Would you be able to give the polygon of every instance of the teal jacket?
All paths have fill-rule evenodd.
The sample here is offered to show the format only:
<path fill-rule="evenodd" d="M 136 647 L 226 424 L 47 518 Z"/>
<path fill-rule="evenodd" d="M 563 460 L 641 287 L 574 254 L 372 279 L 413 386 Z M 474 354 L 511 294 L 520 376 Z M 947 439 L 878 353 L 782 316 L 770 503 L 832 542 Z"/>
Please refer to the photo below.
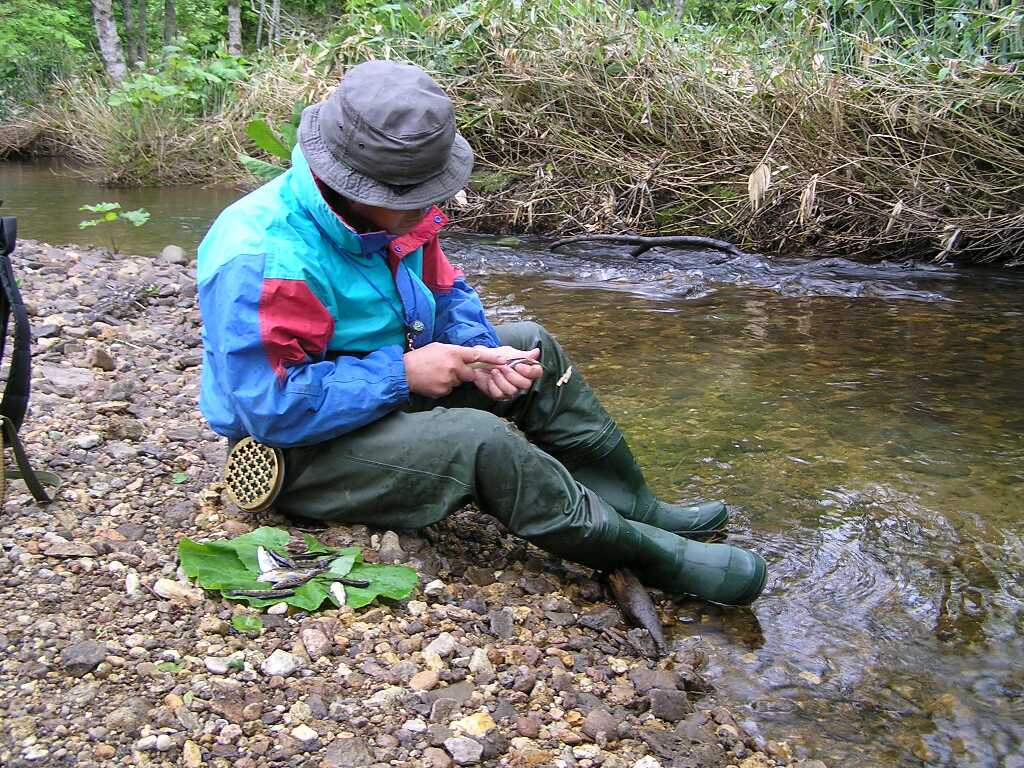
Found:
<path fill-rule="evenodd" d="M 290 170 L 228 207 L 216 220 L 199 247 L 197 267 L 204 353 L 199 407 L 215 431 L 232 439 L 250 435 L 261 442 L 281 448 L 327 441 L 373 421 L 402 405 L 409 397 L 402 353 L 434 341 L 462 345 L 499 346 L 497 336 L 486 318 L 478 296 L 442 253 L 437 235 L 448 219 L 438 208 L 431 209 L 410 233 L 397 238 L 383 233 L 358 234 L 328 206 L 298 146 Z"/>

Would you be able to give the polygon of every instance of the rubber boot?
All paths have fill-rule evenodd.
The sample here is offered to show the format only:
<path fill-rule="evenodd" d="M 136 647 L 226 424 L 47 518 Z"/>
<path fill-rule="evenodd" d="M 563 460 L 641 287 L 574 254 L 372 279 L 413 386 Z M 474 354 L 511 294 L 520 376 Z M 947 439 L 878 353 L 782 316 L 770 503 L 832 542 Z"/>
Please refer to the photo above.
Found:
<path fill-rule="evenodd" d="M 720 501 L 711 501 L 685 505 L 670 504 L 657 498 L 650 489 L 624 437 L 606 456 L 576 467 L 571 470 L 575 479 L 598 494 L 625 518 L 650 525 L 692 539 L 704 539 L 712 537 L 724 528 L 728 520 L 726 505 Z"/>
<path fill-rule="evenodd" d="M 571 543 L 564 534 L 531 538 L 538 546 L 599 570 L 612 571 L 621 567 L 631 567 L 645 585 L 676 595 L 692 595 L 709 601 L 726 605 L 749 605 L 760 595 L 765 585 L 768 566 L 760 555 L 733 545 L 700 543 L 643 523 L 627 520 L 619 515 L 593 493 L 585 497 L 590 525 L 586 536 L 573 536 Z"/>

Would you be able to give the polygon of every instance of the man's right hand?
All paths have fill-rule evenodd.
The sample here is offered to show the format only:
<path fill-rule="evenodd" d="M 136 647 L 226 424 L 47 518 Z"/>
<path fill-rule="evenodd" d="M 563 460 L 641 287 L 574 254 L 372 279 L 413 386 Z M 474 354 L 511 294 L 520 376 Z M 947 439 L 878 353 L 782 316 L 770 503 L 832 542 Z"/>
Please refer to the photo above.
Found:
<path fill-rule="evenodd" d="M 443 397 L 451 392 L 454 388 L 462 383 L 475 380 L 475 371 L 469 364 L 476 362 L 504 365 L 508 359 L 497 350 L 483 346 L 467 347 L 434 342 L 404 354 L 404 362 L 409 391 L 413 393 L 433 398 Z"/>

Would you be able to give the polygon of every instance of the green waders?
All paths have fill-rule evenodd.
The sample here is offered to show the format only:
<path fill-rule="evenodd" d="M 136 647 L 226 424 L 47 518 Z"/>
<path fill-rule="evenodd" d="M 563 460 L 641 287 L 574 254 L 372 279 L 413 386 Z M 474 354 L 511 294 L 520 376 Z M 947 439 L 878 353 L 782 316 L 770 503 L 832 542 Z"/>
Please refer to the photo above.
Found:
<path fill-rule="evenodd" d="M 405 408 L 323 445 L 285 450 L 286 478 L 275 505 L 283 512 L 308 518 L 383 527 L 418 528 L 433 524 L 472 501 L 515 533 L 547 551 L 600 570 L 631 566 L 646 583 L 672 593 L 687 593 L 730 605 L 751 603 L 764 587 L 765 565 L 759 555 L 729 545 L 696 543 L 668 531 L 623 518 L 614 506 L 574 478 L 567 466 L 585 467 L 610 455 L 622 442 L 622 434 L 577 372 L 562 347 L 536 323 L 518 323 L 497 328 L 502 343 L 522 350 L 540 347 L 545 373 L 526 393 L 507 401 L 495 402 L 468 384 L 437 400 L 414 395 Z"/>

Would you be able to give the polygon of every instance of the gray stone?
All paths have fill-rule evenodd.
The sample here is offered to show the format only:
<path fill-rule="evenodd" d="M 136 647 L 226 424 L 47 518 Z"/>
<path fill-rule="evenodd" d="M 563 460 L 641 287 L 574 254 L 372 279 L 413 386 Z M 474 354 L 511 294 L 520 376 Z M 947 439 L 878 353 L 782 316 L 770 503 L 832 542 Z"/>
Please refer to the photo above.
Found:
<path fill-rule="evenodd" d="M 104 644 L 89 640 L 66 647 L 61 653 L 61 664 L 69 673 L 77 677 L 81 677 L 95 669 L 104 659 L 108 653 Z"/>
<path fill-rule="evenodd" d="M 89 367 L 96 368 L 109 372 L 116 370 L 116 362 L 105 347 L 99 346 L 94 346 L 89 352 L 86 361 Z"/>
<path fill-rule="evenodd" d="M 506 607 L 499 610 L 491 612 L 489 619 L 491 633 L 500 638 L 506 639 L 514 636 L 514 618 L 511 609 Z"/>
<path fill-rule="evenodd" d="M 406 557 L 406 552 L 402 549 L 398 535 L 393 531 L 388 530 L 382 535 L 380 547 L 378 555 L 381 562 L 388 563 L 400 563 L 405 561 Z"/>
<path fill-rule="evenodd" d="M 648 695 L 651 714 L 660 719 L 670 722 L 678 722 L 692 712 L 692 707 L 685 692 L 674 689 L 652 689 Z"/>
<path fill-rule="evenodd" d="M 582 727 L 583 732 L 588 736 L 596 740 L 599 733 L 604 733 L 606 738 L 611 739 L 616 738 L 619 720 L 605 709 L 594 709 L 587 716 Z"/>
<path fill-rule="evenodd" d="M 298 660 L 290 654 L 278 648 L 267 658 L 261 663 L 260 668 L 264 675 L 271 676 L 279 676 L 286 677 L 293 673 L 298 667 Z"/>
<path fill-rule="evenodd" d="M 450 721 L 459 709 L 460 705 L 458 701 L 450 698 L 439 698 L 432 703 L 429 717 L 431 722 L 440 723 L 446 723 Z"/>
<path fill-rule="evenodd" d="M 357 737 L 335 739 L 326 748 L 322 764 L 323 768 L 363 768 L 371 764 L 374 759 L 373 755 L 365 739 Z"/>
<path fill-rule="evenodd" d="M 432 641 L 426 646 L 424 650 L 433 652 L 442 658 L 446 658 L 452 655 L 456 648 L 456 642 L 450 633 L 446 632 L 442 632 Z"/>
<path fill-rule="evenodd" d="M 87 432 L 79 435 L 74 438 L 74 444 L 79 448 L 85 450 L 94 448 L 100 444 L 102 439 L 98 434 L 91 432 Z"/>
<path fill-rule="evenodd" d="M 474 685 L 467 681 L 463 681 L 444 688 L 436 689 L 421 694 L 422 700 L 431 704 L 436 701 L 443 698 L 452 699 L 459 703 L 460 705 L 468 700 L 474 691 Z"/>
<path fill-rule="evenodd" d="M 671 671 L 657 669 L 653 670 L 641 667 L 631 670 L 628 676 L 639 694 L 645 694 L 653 689 L 675 689 L 677 681 L 676 675 Z"/>
<path fill-rule="evenodd" d="M 483 746 L 478 742 L 472 739 L 465 737 L 455 737 L 447 739 L 443 745 L 457 765 L 467 765 L 474 764 L 480 761 L 483 753 Z"/>
<path fill-rule="evenodd" d="M 191 261 L 182 247 L 176 245 L 170 244 L 163 248 L 161 252 L 161 257 L 165 262 L 176 265 L 187 266 Z"/>
<path fill-rule="evenodd" d="M 310 660 L 315 661 L 325 655 L 329 650 L 331 646 L 331 641 L 323 632 L 315 628 L 306 628 L 300 631 L 300 637 L 303 645 Z"/>

